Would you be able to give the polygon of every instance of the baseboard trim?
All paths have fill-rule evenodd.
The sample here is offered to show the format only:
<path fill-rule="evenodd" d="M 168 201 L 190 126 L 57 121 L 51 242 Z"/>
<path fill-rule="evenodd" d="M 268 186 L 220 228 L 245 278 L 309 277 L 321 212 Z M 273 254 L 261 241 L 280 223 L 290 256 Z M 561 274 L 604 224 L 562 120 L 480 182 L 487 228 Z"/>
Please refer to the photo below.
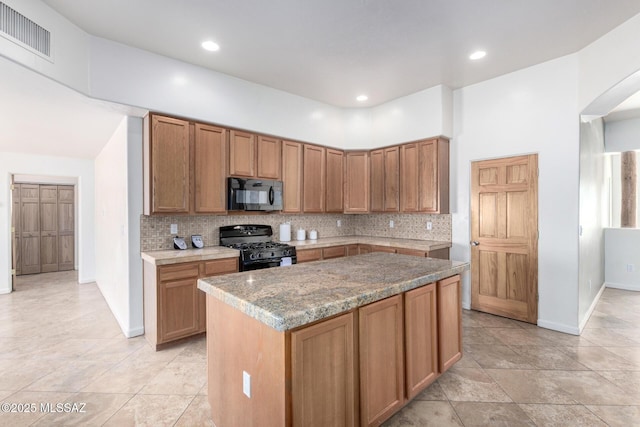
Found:
<path fill-rule="evenodd" d="M 603 283 L 600 288 L 592 303 L 579 325 L 579 329 L 580 335 L 585 327 L 593 312 L 603 293 L 606 288 L 606 283 Z"/>
<path fill-rule="evenodd" d="M 567 325 L 541 319 L 538 319 L 537 326 L 548 329 L 554 330 L 560 332 L 567 333 L 573 335 L 580 335 L 580 329 L 577 327 Z"/>
<path fill-rule="evenodd" d="M 132 338 L 137 336 L 141 336 L 144 335 L 144 327 L 142 326 L 139 327 L 130 329 L 129 328 L 128 332 L 124 332 L 126 337 L 128 338 Z"/>
<path fill-rule="evenodd" d="M 636 291 L 640 292 L 640 285 L 624 284 L 608 282 L 605 282 L 605 286 L 609 288 L 619 289 L 623 290 Z"/>
<path fill-rule="evenodd" d="M 462 301 L 461 305 L 463 309 L 469 310 L 471 309 L 471 305 L 469 301 Z"/>

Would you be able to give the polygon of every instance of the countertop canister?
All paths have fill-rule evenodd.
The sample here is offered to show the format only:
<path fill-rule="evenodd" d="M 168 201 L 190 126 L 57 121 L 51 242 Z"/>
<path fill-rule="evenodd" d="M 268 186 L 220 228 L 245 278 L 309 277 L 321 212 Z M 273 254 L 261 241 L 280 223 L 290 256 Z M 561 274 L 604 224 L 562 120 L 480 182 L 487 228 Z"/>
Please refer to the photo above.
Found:
<path fill-rule="evenodd" d="M 282 223 L 284 224 L 280 224 L 279 233 L 279 237 L 280 241 L 284 242 L 288 242 L 291 241 L 291 224 L 289 223 Z"/>

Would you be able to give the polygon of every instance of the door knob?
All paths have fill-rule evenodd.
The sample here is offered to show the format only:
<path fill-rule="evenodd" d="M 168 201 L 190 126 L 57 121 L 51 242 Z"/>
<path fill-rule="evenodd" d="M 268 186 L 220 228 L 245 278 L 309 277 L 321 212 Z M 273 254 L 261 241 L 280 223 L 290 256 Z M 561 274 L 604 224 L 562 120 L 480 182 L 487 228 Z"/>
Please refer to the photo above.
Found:
<path fill-rule="evenodd" d="M 470 243 L 474 246 L 478 246 L 480 243 L 477 241 L 473 241 Z"/>

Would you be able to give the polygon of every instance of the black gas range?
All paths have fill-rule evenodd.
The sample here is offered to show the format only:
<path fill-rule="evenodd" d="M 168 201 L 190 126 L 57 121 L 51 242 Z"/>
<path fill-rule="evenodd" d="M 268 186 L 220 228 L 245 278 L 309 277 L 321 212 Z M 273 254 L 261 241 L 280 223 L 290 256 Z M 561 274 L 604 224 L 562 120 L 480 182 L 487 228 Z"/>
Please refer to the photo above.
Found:
<path fill-rule="evenodd" d="M 246 271 L 293 264 L 297 263 L 296 247 L 284 243 L 272 242 L 273 231 L 271 226 L 267 225 L 262 225 L 246 224 L 220 227 L 219 231 L 220 235 L 220 245 L 236 249 L 240 251 L 240 261 L 239 266 L 240 271 Z"/>

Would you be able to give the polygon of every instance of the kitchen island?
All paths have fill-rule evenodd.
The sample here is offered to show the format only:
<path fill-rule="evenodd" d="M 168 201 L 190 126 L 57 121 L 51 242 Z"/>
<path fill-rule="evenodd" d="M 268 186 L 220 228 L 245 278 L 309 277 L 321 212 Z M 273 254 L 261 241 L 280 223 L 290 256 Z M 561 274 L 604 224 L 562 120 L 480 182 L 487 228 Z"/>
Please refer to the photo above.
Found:
<path fill-rule="evenodd" d="M 208 393 L 214 423 L 219 427 L 238 426 L 375 425 L 390 417 L 461 357 L 460 274 L 469 268 L 468 263 L 383 253 L 373 253 L 350 257 L 200 279 L 197 286 L 207 294 L 207 339 Z"/>

